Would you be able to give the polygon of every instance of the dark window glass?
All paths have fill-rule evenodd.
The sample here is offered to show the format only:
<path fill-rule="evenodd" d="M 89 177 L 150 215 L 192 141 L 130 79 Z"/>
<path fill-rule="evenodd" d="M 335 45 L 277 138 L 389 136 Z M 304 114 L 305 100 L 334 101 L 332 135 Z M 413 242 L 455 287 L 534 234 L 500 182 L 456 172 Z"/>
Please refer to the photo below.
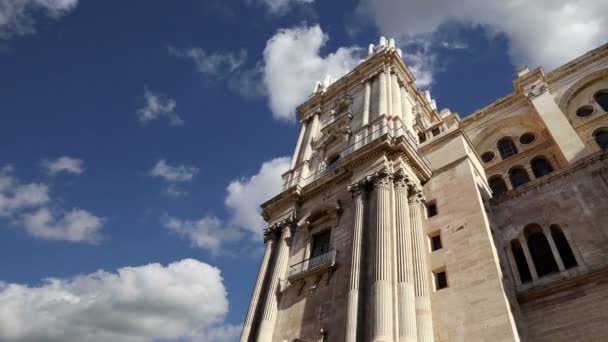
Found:
<path fill-rule="evenodd" d="M 584 107 L 580 107 L 576 112 L 576 115 L 579 117 L 585 117 L 589 116 L 594 113 L 594 108 L 591 106 L 582 106 Z"/>
<path fill-rule="evenodd" d="M 554 241 L 557 248 L 560 256 L 565 267 L 569 268 L 577 266 L 577 263 L 571 248 L 564 234 L 560 228 L 556 226 L 551 226 L 550 230 Z"/>
<path fill-rule="evenodd" d="M 424 142 L 426 141 L 426 137 L 424 133 L 418 133 L 418 138 L 420 143 Z"/>
<path fill-rule="evenodd" d="M 330 246 L 331 235 L 331 231 L 327 231 L 322 233 L 314 235 L 313 238 L 313 244 L 311 254 L 311 258 L 324 254 L 330 251 L 331 247 Z"/>
<path fill-rule="evenodd" d="M 596 142 L 601 149 L 604 150 L 608 150 L 608 129 L 602 128 L 594 133 L 594 137 Z"/>
<path fill-rule="evenodd" d="M 524 283 L 531 281 L 532 277 L 526 260 L 524 252 L 521 246 L 518 241 L 512 241 L 511 246 L 515 262 L 520 278 L 521 282 Z"/>
<path fill-rule="evenodd" d="M 602 90 L 595 95 L 595 100 L 600 106 L 604 111 L 608 111 L 608 91 L 606 90 Z"/>
<path fill-rule="evenodd" d="M 505 159 L 514 155 L 518 153 L 517 149 L 513 141 L 509 138 L 503 138 L 498 142 L 497 146 L 502 159 Z"/>
<path fill-rule="evenodd" d="M 531 166 L 535 177 L 538 178 L 542 177 L 549 174 L 554 171 L 551 165 L 546 159 L 542 158 L 536 158 L 531 162 Z"/>
<path fill-rule="evenodd" d="M 484 163 L 488 163 L 492 161 L 495 157 L 494 153 L 492 152 L 484 152 L 486 153 L 482 154 L 481 158 Z"/>
<path fill-rule="evenodd" d="M 339 162 L 340 155 L 336 155 L 329 159 L 328 163 L 327 164 L 326 168 L 332 168 L 336 166 L 337 166 L 338 160 Z"/>
<path fill-rule="evenodd" d="M 431 250 L 434 251 L 435 251 L 442 248 L 442 244 L 440 235 L 436 235 L 431 237 Z"/>
<path fill-rule="evenodd" d="M 440 128 L 436 127 L 438 128 L 434 128 L 432 131 L 433 136 L 436 136 L 440 134 L 441 132 Z"/>
<path fill-rule="evenodd" d="M 525 144 L 529 144 L 535 141 L 535 135 L 532 133 L 524 133 L 520 138 L 520 143 Z"/>
<path fill-rule="evenodd" d="M 513 188 L 516 188 L 525 184 L 529 182 L 531 180 L 530 179 L 526 171 L 522 168 L 515 168 L 510 171 L 510 177 Z"/>
<path fill-rule="evenodd" d="M 528 237 L 528 246 L 538 275 L 542 276 L 556 272 L 558 272 L 558 267 L 553 255 L 549 244 L 544 234 L 540 231 L 532 232 Z"/>
<path fill-rule="evenodd" d="M 508 190 L 505 182 L 502 177 L 498 176 L 494 177 L 489 180 L 489 185 L 492 191 L 494 197 L 495 196 L 496 197 L 501 195 L 507 192 Z"/>
<path fill-rule="evenodd" d="M 447 281 L 447 276 L 445 271 L 443 271 L 435 274 L 436 278 L 436 286 L 437 290 L 438 290 L 449 287 L 448 286 Z"/>
<path fill-rule="evenodd" d="M 432 204 L 427 204 L 427 217 L 432 217 L 437 215 L 438 214 L 437 207 L 435 203 L 430 203 Z"/>

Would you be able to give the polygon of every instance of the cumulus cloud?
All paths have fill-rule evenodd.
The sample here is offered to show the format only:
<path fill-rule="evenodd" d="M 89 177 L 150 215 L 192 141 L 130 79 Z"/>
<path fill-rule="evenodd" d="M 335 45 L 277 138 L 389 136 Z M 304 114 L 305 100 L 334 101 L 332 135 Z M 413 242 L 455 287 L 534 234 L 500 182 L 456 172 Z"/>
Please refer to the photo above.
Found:
<path fill-rule="evenodd" d="M 361 48 L 355 47 L 343 47 L 325 56 L 320 55 L 320 50 L 327 42 L 329 38 L 322 30 L 318 24 L 310 27 L 304 26 L 280 30 L 268 40 L 264 52 L 263 81 L 269 96 L 269 105 L 275 118 L 285 120 L 293 120 L 296 107 L 305 101 L 311 93 L 316 82 L 323 79 L 329 74 L 335 78 L 339 78 L 355 67 L 360 59 Z"/>
<path fill-rule="evenodd" d="M 221 254 L 223 244 L 240 240 L 246 235 L 253 236 L 257 239 L 261 238 L 265 224 L 260 215 L 261 211 L 260 205 L 267 200 L 280 192 L 280 176 L 289 169 L 290 157 L 279 157 L 263 163 L 258 173 L 250 177 L 234 180 L 227 186 L 227 195 L 224 202 L 229 213 L 229 217 L 225 221 L 210 214 L 198 220 L 184 220 L 167 215 L 161 218 L 163 225 L 170 231 L 184 237 L 188 238 L 194 246 L 207 250 L 214 254 Z"/>
<path fill-rule="evenodd" d="M 0 39 L 6 39 L 12 36 L 30 34 L 35 32 L 34 21 L 33 14 L 42 14 L 52 18 L 57 19 L 73 10 L 78 4 L 78 0 L 0 0 Z"/>
<path fill-rule="evenodd" d="M 167 118 L 170 125 L 175 126 L 183 125 L 184 123 L 183 119 L 176 113 L 176 101 L 173 99 L 163 94 L 153 92 L 145 88 L 144 97 L 145 105 L 136 111 L 141 123 L 143 123 L 163 118 Z"/>
<path fill-rule="evenodd" d="M 48 185 L 41 183 L 23 183 L 14 176 L 14 167 L 6 166 L 0 169 L 0 217 L 9 220 L 14 224 L 24 229 L 27 234 L 40 239 L 95 243 L 100 240 L 100 232 L 104 219 L 84 210 L 75 208 L 63 213 L 59 208 L 54 211 L 50 209 L 52 202 Z"/>
<path fill-rule="evenodd" d="M 175 56 L 190 59 L 195 64 L 197 71 L 205 75 L 217 77 L 224 77 L 242 66 L 246 60 L 247 54 L 246 50 L 241 49 L 238 54 L 234 53 L 226 53 L 212 52 L 210 53 L 201 48 L 196 47 L 181 49 L 170 46 L 168 48 L 170 53 Z"/>
<path fill-rule="evenodd" d="M 526 1 L 510 0 L 499 2 L 495 1 L 475 0 L 454 1 L 444 0 L 418 1 L 386 0 L 361 0 L 360 13 L 365 13 L 371 17 L 382 33 L 398 38 L 404 43 L 435 32 L 445 23 L 454 22 L 470 25 L 480 25 L 486 28 L 490 35 L 503 34 L 509 39 L 509 53 L 515 65 L 527 64 L 533 66 L 542 66 L 548 69 L 554 68 L 608 41 L 605 33 L 608 29 L 608 2 L 601 0 L 578 1 L 572 0 L 552 0 Z"/>
<path fill-rule="evenodd" d="M 182 165 L 171 166 L 164 159 L 160 159 L 149 172 L 150 176 L 161 178 L 167 183 L 166 193 L 171 196 L 175 197 L 179 197 L 187 194 L 187 192 L 181 189 L 178 183 L 191 182 L 199 171 L 198 167 Z"/>
<path fill-rule="evenodd" d="M 0 283 L 0 340 L 10 342 L 32 341 L 73 342 L 88 341 L 145 342 L 157 340 L 194 340 L 202 342 L 226 342 L 236 340 L 240 327 L 225 323 L 228 310 L 227 295 L 219 269 L 192 259 L 185 259 L 165 266 L 155 263 L 137 267 L 123 267 L 114 272 L 99 271 L 70 278 L 48 278 L 40 286 Z"/>
<path fill-rule="evenodd" d="M 42 166 L 47 170 L 48 174 L 55 175 L 61 172 L 71 173 L 76 174 L 82 174 L 84 171 L 83 162 L 82 160 L 66 156 L 63 156 L 59 158 L 54 160 L 50 160 L 46 159 L 41 162 Z"/>

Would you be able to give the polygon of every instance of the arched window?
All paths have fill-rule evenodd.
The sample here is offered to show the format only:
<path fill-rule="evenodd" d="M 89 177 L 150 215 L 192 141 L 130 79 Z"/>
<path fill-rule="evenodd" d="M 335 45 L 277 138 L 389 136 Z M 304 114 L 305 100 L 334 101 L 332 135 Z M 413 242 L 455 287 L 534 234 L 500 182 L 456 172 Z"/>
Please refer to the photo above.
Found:
<path fill-rule="evenodd" d="M 489 185 L 492 191 L 494 197 L 497 197 L 507 192 L 508 190 L 506 184 L 504 180 L 501 176 L 497 175 L 492 177 L 489 180 Z"/>
<path fill-rule="evenodd" d="M 514 259 L 520 278 L 521 282 L 524 283 L 531 281 L 532 277 L 526 260 L 525 254 L 519 241 L 515 239 L 511 241 L 511 248 Z"/>
<path fill-rule="evenodd" d="M 556 246 L 565 268 L 569 268 L 577 266 L 577 262 L 575 257 L 569 244 L 563 232 L 560 227 L 556 225 L 552 225 L 550 228 L 551 234 Z"/>
<path fill-rule="evenodd" d="M 531 165 L 533 173 L 536 178 L 539 178 L 549 174 L 554 171 L 554 170 L 550 163 L 543 157 L 537 157 L 532 160 Z"/>
<path fill-rule="evenodd" d="M 601 90 L 594 95 L 595 100 L 600 106 L 604 111 L 608 111 L 608 90 L 603 89 L 605 90 Z"/>
<path fill-rule="evenodd" d="M 510 170 L 509 175 L 513 188 L 516 188 L 525 184 L 529 182 L 531 180 L 530 179 L 527 173 L 524 169 L 524 168 L 520 166 L 518 167 L 514 167 L 514 168 Z"/>
<path fill-rule="evenodd" d="M 549 243 L 540 226 L 535 224 L 529 224 L 524 230 L 531 256 L 537 272 L 538 276 L 542 276 L 556 272 L 559 270 L 550 247 Z"/>
<path fill-rule="evenodd" d="M 497 142 L 497 147 L 502 159 L 505 159 L 514 155 L 518 153 L 517 149 L 515 144 L 511 138 L 503 138 Z"/>
<path fill-rule="evenodd" d="M 481 155 L 481 158 L 484 163 L 488 163 L 494 160 L 495 156 L 493 152 L 489 151 L 484 153 Z"/>
<path fill-rule="evenodd" d="M 595 140 L 599 147 L 603 150 L 608 150 L 608 128 L 603 127 L 596 130 L 593 134 Z"/>

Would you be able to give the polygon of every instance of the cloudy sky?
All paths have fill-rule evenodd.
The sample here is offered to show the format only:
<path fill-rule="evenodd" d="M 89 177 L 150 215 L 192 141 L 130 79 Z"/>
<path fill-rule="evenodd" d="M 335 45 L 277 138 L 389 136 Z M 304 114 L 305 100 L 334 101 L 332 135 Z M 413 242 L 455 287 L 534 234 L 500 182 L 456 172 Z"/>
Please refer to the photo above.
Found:
<path fill-rule="evenodd" d="M 278 192 L 280 174 L 286 170 L 299 131 L 293 109 L 311 93 L 315 82 L 328 74 L 339 77 L 358 63 L 369 45 L 382 34 L 396 38 L 420 87 L 431 90 L 440 108 L 448 107 L 464 116 L 511 91 L 516 65 L 542 66 L 548 71 L 607 41 L 608 3 L 604 0 L 490 0 L 358 0 L 336 1 L 310 0 L 115 0 L 93 1 L 65 0 L 0 0 L 0 317 L 0 341 L 159 341 L 236 342 L 261 257 L 263 221 L 258 213 L 258 205 Z"/>

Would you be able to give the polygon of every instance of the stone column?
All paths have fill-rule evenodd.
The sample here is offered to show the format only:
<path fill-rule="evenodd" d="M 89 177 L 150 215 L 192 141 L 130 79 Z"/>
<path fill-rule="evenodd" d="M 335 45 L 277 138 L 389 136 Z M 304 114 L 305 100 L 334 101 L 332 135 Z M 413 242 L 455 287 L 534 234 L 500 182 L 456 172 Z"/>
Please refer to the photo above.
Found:
<path fill-rule="evenodd" d="M 408 98 L 407 92 L 405 86 L 400 89 L 401 94 L 400 96 L 402 104 L 402 119 L 404 124 L 411 133 L 414 134 L 413 123 L 414 119 L 412 106 Z"/>
<path fill-rule="evenodd" d="M 508 257 L 510 266 L 516 285 L 520 285 L 523 283 L 522 282 L 514 255 L 513 254 L 513 249 L 511 244 L 509 244 L 509 246 L 506 251 L 507 257 Z"/>
<path fill-rule="evenodd" d="M 543 232 L 550 246 L 553 255 L 555 259 L 558 266 L 559 271 L 562 272 L 566 271 L 565 265 L 564 265 L 558 250 L 556 246 L 549 228 L 547 227 L 542 227 Z"/>
<path fill-rule="evenodd" d="M 306 131 L 307 127 L 307 123 L 306 121 L 302 123 L 302 125 L 297 142 L 293 155 L 290 169 L 293 170 L 295 167 L 298 161 L 302 142 L 304 138 Z"/>
<path fill-rule="evenodd" d="M 253 291 L 249 308 L 246 317 L 240 341 L 245 342 L 249 341 L 251 329 L 258 305 L 260 301 L 260 296 L 261 292 L 268 268 L 269 261 L 274 247 L 273 234 L 266 232 L 265 237 L 266 247 L 256 282 Z"/>
<path fill-rule="evenodd" d="M 376 196 L 375 232 L 374 247 L 372 252 L 373 262 L 371 291 L 372 329 L 372 342 L 393 342 L 393 298 L 392 275 L 391 230 L 391 217 L 390 210 L 391 186 L 392 180 L 390 176 L 386 174 L 380 174 L 374 179 Z"/>
<path fill-rule="evenodd" d="M 257 341 L 271 341 L 274 332 L 274 328 L 278 307 L 279 292 L 278 292 L 280 280 L 285 276 L 289 255 L 289 240 L 291 236 L 291 223 L 284 223 L 278 226 L 281 230 L 281 234 L 278 242 L 278 248 L 273 271 L 269 282 L 268 291 L 266 295 L 260 327 Z"/>
<path fill-rule="evenodd" d="M 351 192 L 353 197 L 354 213 L 354 219 L 351 261 L 347 310 L 346 333 L 346 342 L 357 342 L 359 303 L 359 289 L 361 270 L 362 241 L 364 218 L 364 208 L 365 194 L 364 183 L 357 183 L 348 187 Z"/>
<path fill-rule="evenodd" d="M 525 256 L 528 267 L 532 277 L 533 281 L 535 281 L 539 279 L 538 273 L 537 272 L 532 258 L 528 247 L 526 238 L 523 235 L 519 237 L 519 239 L 520 243 Z"/>
<path fill-rule="evenodd" d="M 387 94 L 387 76 L 384 70 L 379 75 L 379 110 L 378 117 L 387 114 L 387 101 L 388 103 Z"/>
<path fill-rule="evenodd" d="M 362 127 L 368 124 L 369 122 L 370 107 L 371 89 L 371 80 L 369 79 L 364 81 L 364 88 L 365 86 L 364 95 L 363 113 L 362 118 Z"/>
<path fill-rule="evenodd" d="M 400 87 L 397 75 L 394 72 L 392 75 L 391 73 L 392 89 L 392 116 L 402 119 L 402 107 L 401 94 Z"/>
<path fill-rule="evenodd" d="M 419 342 L 434 342 L 434 337 L 430 302 L 429 283 L 429 272 L 427 268 L 425 240 L 422 224 L 422 215 L 421 213 L 424 202 L 424 198 L 421 189 L 413 189 L 413 194 L 409 198 L 410 221 L 412 238 L 413 254 L 414 285 L 416 308 L 417 336 Z"/>
<path fill-rule="evenodd" d="M 416 325 L 416 312 L 413 267 L 413 263 L 410 216 L 408 201 L 408 184 L 406 178 L 400 178 L 395 180 L 394 184 L 395 194 L 396 228 L 396 239 L 397 243 L 396 254 L 397 269 L 398 305 L 398 321 L 399 331 L 398 336 L 400 342 L 409 341 L 415 342 L 417 338 Z"/>
<path fill-rule="evenodd" d="M 304 152 L 302 159 L 303 161 L 307 161 L 311 158 L 312 154 L 312 142 L 316 133 L 318 127 L 319 121 L 319 114 L 321 113 L 316 112 L 310 120 L 312 121 L 308 127 L 308 134 Z"/>

